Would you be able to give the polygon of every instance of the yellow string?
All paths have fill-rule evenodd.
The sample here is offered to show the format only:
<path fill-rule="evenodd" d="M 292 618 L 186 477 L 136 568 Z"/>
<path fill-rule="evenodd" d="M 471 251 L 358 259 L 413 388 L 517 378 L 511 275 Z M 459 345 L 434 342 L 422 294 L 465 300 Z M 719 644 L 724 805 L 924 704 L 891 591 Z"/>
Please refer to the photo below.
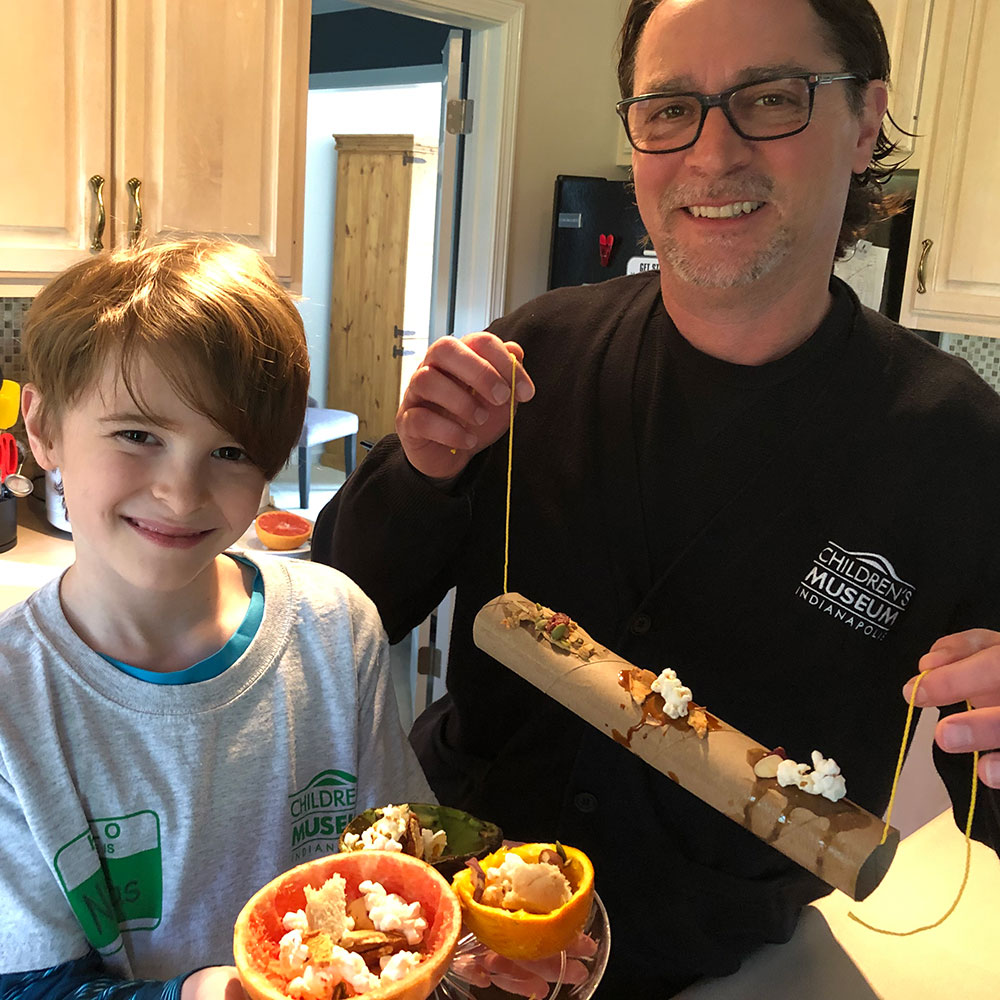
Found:
<path fill-rule="evenodd" d="M 918 688 L 926 672 L 926 670 L 918 675 L 911 693 L 900 750 L 895 771 L 880 844 L 885 844 L 889 833 L 892 812 L 897 791 L 898 783 L 904 762 L 911 725 L 914 712 L 915 700 Z"/>
<path fill-rule="evenodd" d="M 507 578 L 508 574 L 510 505 L 512 470 L 513 440 L 513 431 L 515 407 L 515 387 L 517 363 L 516 357 L 512 355 L 512 370 L 509 427 L 506 496 L 505 531 L 504 554 L 503 587 L 502 593 L 506 594 L 508 590 Z"/>
<path fill-rule="evenodd" d="M 944 914 L 933 923 L 905 931 L 897 931 L 880 928 L 868 923 L 851 911 L 847 912 L 850 918 L 868 929 L 881 934 L 900 937 L 909 936 L 938 927 L 954 912 L 965 890 L 968 880 L 971 861 L 971 832 L 977 797 L 979 752 L 974 750 L 970 802 L 965 831 L 965 842 L 966 852 L 963 877 L 955 900 Z M 880 844 L 884 844 L 888 836 L 892 811 L 905 755 L 913 714 L 916 694 L 920 683 L 927 671 L 923 671 L 917 678 L 911 693 L 900 751 L 887 810 L 883 833 Z M 971 711 L 972 705 L 966 700 L 966 708 Z"/>

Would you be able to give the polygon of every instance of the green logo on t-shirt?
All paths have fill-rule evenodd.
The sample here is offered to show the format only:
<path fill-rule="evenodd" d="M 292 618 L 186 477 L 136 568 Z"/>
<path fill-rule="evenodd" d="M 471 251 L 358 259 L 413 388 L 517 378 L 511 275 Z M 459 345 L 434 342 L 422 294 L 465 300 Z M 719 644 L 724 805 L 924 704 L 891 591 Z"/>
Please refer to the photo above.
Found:
<path fill-rule="evenodd" d="M 316 855 L 338 852 L 338 837 L 355 814 L 357 777 L 345 771 L 329 769 L 315 775 L 305 787 L 289 796 L 292 827 L 292 861 L 299 862 Z"/>
<path fill-rule="evenodd" d="M 159 924 L 162 913 L 163 884 L 159 821 L 155 812 L 144 810 L 129 815 L 91 820 L 89 829 L 59 849 L 55 856 L 54 864 L 66 896 L 90 943 L 105 955 L 121 948 L 120 931 L 151 930 Z"/>

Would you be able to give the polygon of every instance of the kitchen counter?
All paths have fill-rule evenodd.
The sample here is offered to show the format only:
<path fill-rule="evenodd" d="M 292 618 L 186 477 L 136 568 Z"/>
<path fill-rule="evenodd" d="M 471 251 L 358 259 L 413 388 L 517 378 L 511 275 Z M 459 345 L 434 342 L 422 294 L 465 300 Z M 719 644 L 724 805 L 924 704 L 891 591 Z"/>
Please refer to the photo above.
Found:
<path fill-rule="evenodd" d="M 907 937 L 885 936 L 864 927 L 847 917 L 850 910 L 878 928 L 903 931 L 935 922 L 952 904 L 961 883 L 965 857 L 965 838 L 946 811 L 902 841 L 883 884 L 863 903 L 856 903 L 839 890 L 807 907 L 792 939 L 785 945 L 767 946 L 747 961 L 738 973 L 728 978 L 703 981 L 678 994 L 684 1000 L 861 1000 L 994 1000 L 1000 993 L 1000 949 L 996 946 L 1000 925 L 1000 860 L 994 852 L 973 841 L 970 879 L 957 909 L 940 927 Z"/>
<path fill-rule="evenodd" d="M 75 549 L 70 535 L 53 527 L 44 517 L 44 506 L 40 499 L 34 495 L 18 500 L 18 533 L 16 546 L 0 554 L 0 611 L 5 609 L 30 595 L 37 588 L 59 574 L 73 561 Z"/>

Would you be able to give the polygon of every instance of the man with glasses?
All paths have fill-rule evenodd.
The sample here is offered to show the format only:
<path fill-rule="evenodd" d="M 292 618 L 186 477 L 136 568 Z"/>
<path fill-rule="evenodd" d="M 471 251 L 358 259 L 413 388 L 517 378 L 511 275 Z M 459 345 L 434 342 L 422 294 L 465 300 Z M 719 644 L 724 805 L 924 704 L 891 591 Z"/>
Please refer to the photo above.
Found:
<path fill-rule="evenodd" d="M 1000 488 L 1000 400 L 968 367 L 861 305 L 831 269 L 881 207 L 889 58 L 878 16 L 864 0 L 631 0 L 622 32 L 619 111 L 633 145 L 634 193 L 662 270 L 546 294 L 479 333 L 435 343 L 405 392 L 394 435 L 380 442 L 317 523 L 313 554 L 353 575 L 376 601 L 392 640 L 399 639 L 457 585 L 446 695 L 418 719 L 411 737 L 440 800 L 498 822 L 512 839 L 561 839 L 590 853 L 612 925 L 612 954 L 601 997 L 668 995 L 701 976 L 730 974 L 761 943 L 788 940 L 802 906 L 829 890 L 825 885 L 482 654 L 472 643 L 472 619 L 502 584 L 511 357 L 518 359 L 514 434 L 509 587 L 570 616 L 625 659 L 656 672 L 672 666 L 702 705 L 767 746 L 783 746 L 799 761 L 816 748 L 841 764 L 849 797 L 878 815 L 886 807 L 906 706 L 901 690 L 919 669 L 936 667 L 919 688 L 927 703 L 947 705 L 938 737 L 937 763 L 961 815 L 968 806 L 969 750 L 1000 747 L 1000 634 L 969 629 L 1000 624 L 1000 548 L 994 544 Z M 1000 840 L 1000 755 L 984 755 L 974 836 L 996 847 Z"/>

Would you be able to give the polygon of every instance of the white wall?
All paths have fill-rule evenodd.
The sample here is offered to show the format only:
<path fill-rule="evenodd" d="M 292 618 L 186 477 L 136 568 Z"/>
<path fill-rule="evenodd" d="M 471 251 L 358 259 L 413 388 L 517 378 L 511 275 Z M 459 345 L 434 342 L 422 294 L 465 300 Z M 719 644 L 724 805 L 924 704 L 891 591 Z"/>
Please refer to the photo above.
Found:
<path fill-rule="evenodd" d="M 326 400 L 336 166 L 335 134 L 414 134 L 417 142 L 437 146 L 441 101 L 441 83 L 420 83 L 403 86 L 327 89 L 311 89 L 308 98 L 305 210 L 303 241 L 303 296 L 298 305 L 306 329 L 312 369 L 309 393 L 323 405 Z"/>
<path fill-rule="evenodd" d="M 616 43 L 626 5 L 622 0 L 522 0 L 525 10 L 520 87 L 515 144 L 513 203 L 508 263 L 507 308 L 511 309 L 546 290 L 555 177 L 561 173 L 625 179 L 628 171 L 615 165 L 620 123 L 613 107 L 618 99 Z"/>

